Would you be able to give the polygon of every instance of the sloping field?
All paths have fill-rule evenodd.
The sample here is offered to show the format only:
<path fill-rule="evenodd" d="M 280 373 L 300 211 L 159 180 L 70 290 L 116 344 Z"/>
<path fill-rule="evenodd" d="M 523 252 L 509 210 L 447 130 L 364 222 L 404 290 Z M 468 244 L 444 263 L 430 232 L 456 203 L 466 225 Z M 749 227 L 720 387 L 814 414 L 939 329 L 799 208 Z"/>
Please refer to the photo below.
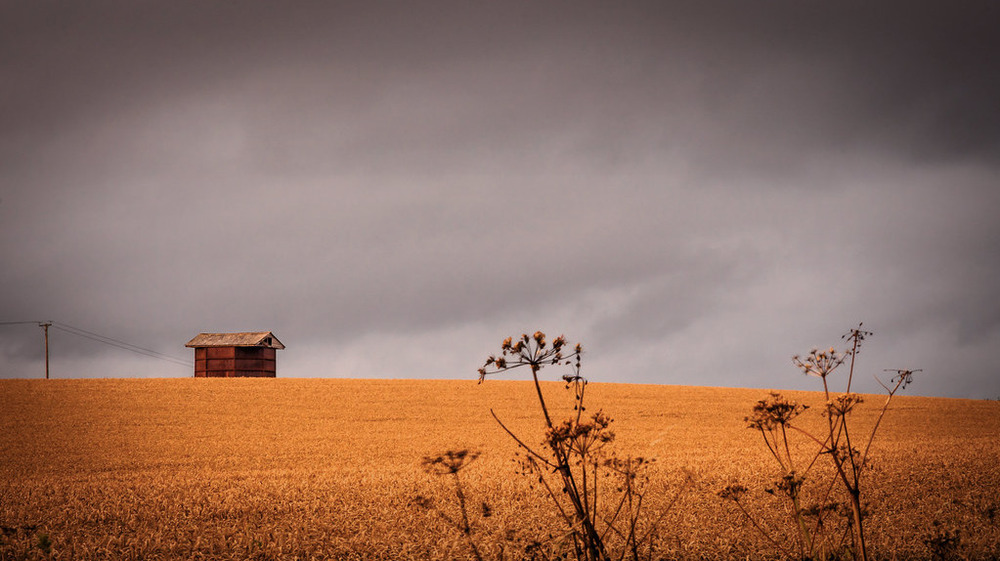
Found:
<path fill-rule="evenodd" d="M 490 408 L 530 444 L 540 443 L 542 426 L 533 387 L 526 382 L 303 379 L 0 380 L 0 558 L 119 559 L 295 559 L 326 558 L 443 559 L 468 557 L 470 551 L 461 535 L 442 520 L 436 509 L 455 515 L 451 479 L 424 473 L 420 461 L 449 449 L 475 448 L 482 456 L 462 473 L 472 509 L 473 536 L 487 558 L 522 558 L 525 544 L 546 538 L 560 528 L 543 497 L 517 469 L 514 444 L 490 416 Z M 672 386 L 590 384 L 588 406 L 613 416 L 618 454 L 656 457 L 649 512 L 664 508 L 688 469 L 696 481 L 661 521 L 657 554 L 669 558 L 765 558 L 775 551 L 717 491 L 736 481 L 749 487 L 748 505 L 760 509 L 763 522 L 782 527 L 788 520 L 782 504 L 763 491 L 777 472 L 758 434 L 745 428 L 744 417 L 766 391 Z M 864 491 L 868 505 L 870 546 L 878 558 L 929 558 L 927 539 L 958 534 L 957 554 L 971 559 L 1000 554 L 1000 402 L 901 396 L 894 399 L 873 448 L 874 465 Z M 859 427 L 870 427 L 884 397 L 870 395 L 854 416 Z M 571 404 L 561 383 L 545 385 L 551 403 Z M 785 392 L 791 398 L 819 406 L 819 393 Z M 48 555 L 38 543 L 44 534 L 50 543 Z"/>

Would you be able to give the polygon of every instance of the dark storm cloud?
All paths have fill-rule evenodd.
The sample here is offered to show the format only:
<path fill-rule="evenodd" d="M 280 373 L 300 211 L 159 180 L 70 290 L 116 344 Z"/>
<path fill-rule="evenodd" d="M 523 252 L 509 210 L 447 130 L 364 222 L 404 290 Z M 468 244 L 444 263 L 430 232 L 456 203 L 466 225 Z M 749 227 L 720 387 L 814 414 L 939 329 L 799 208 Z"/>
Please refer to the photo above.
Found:
<path fill-rule="evenodd" d="M 817 7 L 792 3 L 765 8 L 722 4 L 602 6 L 563 4 L 474 7 L 458 3 L 434 9 L 373 9 L 360 13 L 339 6 L 309 7 L 175 5 L 34 7 L 35 14 L 8 16 L 10 53 L 8 90 L 5 129 L 62 131 L 81 121 L 107 122 L 133 109 L 146 115 L 151 104 L 171 106 L 190 96 L 221 96 L 236 105 L 233 117 L 246 122 L 256 156 L 288 169 L 325 160 L 334 170 L 367 159 L 366 173 L 399 159 L 406 165 L 445 165 L 440 149 L 497 151 L 518 161 L 526 155 L 509 151 L 535 146 L 554 130 L 577 135 L 577 148 L 604 155 L 631 139 L 654 151 L 665 143 L 691 145 L 715 159 L 727 150 L 750 158 L 761 148 L 747 147 L 747 135 L 781 150 L 805 142 L 824 147 L 870 142 L 920 155 L 995 152 L 996 111 L 985 111 L 998 92 L 991 27 L 996 7 L 976 3 L 959 12 L 942 4 Z"/>
<path fill-rule="evenodd" d="M 926 392 L 985 396 L 1000 389 L 974 367 L 998 341 L 997 210 L 1000 73 L 992 24 L 1000 13 L 992 3 L 766 4 L 726 3 L 436 3 L 423 5 L 271 3 L 156 3 L 10 4 L 0 9 L 0 108 L 0 256 L 3 260 L 0 320 L 54 319 L 184 356 L 180 344 L 201 330 L 273 329 L 289 346 L 293 375 L 462 375 L 480 359 L 477 348 L 512 331 L 543 327 L 586 340 L 598 371 L 623 371 L 627 381 L 788 386 L 771 373 L 792 354 L 825 344 L 862 319 L 884 334 L 884 360 L 901 355 L 948 373 L 926 384 Z M 3 356 L 23 358 L 38 346 L 36 328 L 3 330 Z M 106 349 L 63 335 L 60 352 L 99 359 Z M 451 359 L 426 355 L 436 337 L 451 338 Z M 742 356 L 738 374 L 725 356 Z M 3 375 L 26 375 L 7 365 Z"/>

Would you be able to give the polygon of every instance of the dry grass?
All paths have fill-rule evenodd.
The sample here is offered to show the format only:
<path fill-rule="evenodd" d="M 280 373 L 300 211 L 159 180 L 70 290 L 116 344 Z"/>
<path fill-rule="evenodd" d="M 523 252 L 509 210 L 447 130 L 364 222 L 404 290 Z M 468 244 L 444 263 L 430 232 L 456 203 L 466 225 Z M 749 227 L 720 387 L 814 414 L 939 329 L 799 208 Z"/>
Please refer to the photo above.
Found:
<path fill-rule="evenodd" d="M 440 509 L 455 508 L 450 482 L 421 470 L 421 459 L 452 449 L 478 449 L 483 455 L 462 473 L 471 508 L 474 536 L 485 558 L 518 558 L 528 541 L 545 537 L 547 529 L 559 527 L 543 499 L 515 470 L 516 445 L 488 415 L 490 406 L 517 434 L 542 436 L 531 382 L 514 382 L 254 379 L 101 380 L 0 381 L 0 497 L 0 558 L 121 559 L 192 558 L 272 559 L 315 558 L 448 559 L 470 555 L 465 539 L 433 512 L 413 504 L 418 495 L 431 498 Z M 745 429 L 744 418 L 763 390 L 605 384 L 589 385 L 589 405 L 614 417 L 619 452 L 658 457 L 657 477 L 667 489 L 681 479 L 680 468 L 693 470 L 698 483 L 667 516 L 657 551 L 666 558 L 763 558 L 774 552 L 716 493 L 737 479 L 752 490 L 745 499 L 775 517 L 785 516 L 782 504 L 760 491 L 774 474 L 758 433 Z M 927 558 L 932 554 L 924 539 L 958 530 L 963 558 L 989 558 L 1000 550 L 1000 402 L 898 396 L 892 403 L 873 448 L 874 464 L 867 487 L 871 549 L 876 558 Z M 860 428 L 872 423 L 883 398 L 869 395 L 853 420 Z M 552 404 L 570 404 L 561 384 L 546 384 Z M 820 393 L 784 392 L 790 398 L 819 407 Z M 50 536 L 50 554 L 37 547 L 41 533 Z M 482 502 L 490 504 L 491 516 L 482 517 Z"/>

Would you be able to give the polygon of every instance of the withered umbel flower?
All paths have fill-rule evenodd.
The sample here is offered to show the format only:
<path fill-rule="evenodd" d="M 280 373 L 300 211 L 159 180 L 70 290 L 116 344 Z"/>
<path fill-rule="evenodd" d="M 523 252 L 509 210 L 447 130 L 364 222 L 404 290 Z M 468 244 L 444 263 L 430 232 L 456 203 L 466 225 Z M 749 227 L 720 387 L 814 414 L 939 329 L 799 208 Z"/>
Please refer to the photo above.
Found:
<path fill-rule="evenodd" d="M 542 331 L 537 331 L 533 334 L 533 338 L 540 349 L 544 349 L 546 345 L 545 339 L 545 335 Z"/>
<path fill-rule="evenodd" d="M 775 482 L 776 487 L 790 497 L 797 497 L 802 486 L 805 481 L 805 477 L 798 475 L 794 471 L 785 475 L 779 480 Z"/>
<path fill-rule="evenodd" d="M 864 401 L 860 395 L 853 393 L 849 393 L 838 396 L 827 402 L 826 406 L 828 414 L 837 417 L 843 417 L 852 411 L 854 406 Z"/>
<path fill-rule="evenodd" d="M 559 424 L 554 425 L 546 431 L 545 442 L 549 447 L 556 447 L 566 444 L 570 450 L 582 455 L 595 448 L 613 441 L 615 437 L 614 432 L 607 429 L 613 420 L 599 411 L 587 421 L 577 421 L 573 419 L 568 419 Z"/>
<path fill-rule="evenodd" d="M 491 355 L 486 361 L 483 367 L 478 369 L 479 381 L 483 382 L 488 375 L 497 374 L 520 367 L 527 366 L 535 376 L 544 365 L 571 364 L 571 360 L 575 359 L 574 367 L 579 371 L 582 346 L 577 344 L 573 352 L 569 354 L 563 353 L 567 344 L 565 336 L 561 335 L 552 341 L 551 347 L 547 342 L 545 333 L 537 330 L 533 335 L 523 334 L 515 341 L 512 336 L 502 340 L 500 356 Z"/>
<path fill-rule="evenodd" d="M 906 369 L 886 369 L 887 372 L 894 372 L 897 374 L 890 380 L 900 388 L 904 388 L 910 384 L 914 373 L 923 371 L 920 369 L 910 370 Z"/>
<path fill-rule="evenodd" d="M 804 358 L 799 355 L 793 356 L 793 362 L 806 374 L 824 379 L 846 360 L 851 355 L 851 351 L 839 352 L 831 346 L 829 349 L 825 350 L 812 349 Z"/>
<path fill-rule="evenodd" d="M 751 415 L 744 418 L 747 423 L 747 428 L 761 430 L 771 430 L 780 426 L 787 426 L 791 420 L 807 409 L 809 407 L 786 399 L 780 393 L 771 392 L 768 398 L 759 401 L 754 405 Z"/>

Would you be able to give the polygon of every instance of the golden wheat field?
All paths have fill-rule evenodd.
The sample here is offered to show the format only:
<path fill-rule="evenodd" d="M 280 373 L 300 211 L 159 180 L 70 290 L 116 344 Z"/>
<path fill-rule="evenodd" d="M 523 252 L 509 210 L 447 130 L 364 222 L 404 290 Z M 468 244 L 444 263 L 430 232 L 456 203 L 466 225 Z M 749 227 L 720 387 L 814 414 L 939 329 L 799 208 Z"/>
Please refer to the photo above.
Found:
<path fill-rule="evenodd" d="M 462 559 L 471 556 L 465 539 L 440 513 L 456 515 L 452 480 L 425 472 L 421 459 L 452 449 L 476 449 L 482 456 L 461 473 L 469 501 L 472 535 L 485 559 L 525 558 L 525 545 L 559 532 L 559 523 L 545 497 L 518 470 L 515 444 L 490 416 L 490 408 L 530 444 L 540 443 L 542 423 L 530 382 L 306 379 L 0 380 L 0 516 L 1 559 Z M 744 418 L 764 390 L 642 385 L 589 384 L 587 406 L 612 416 L 618 454 L 656 458 L 648 489 L 648 513 L 661 513 L 653 559 L 751 559 L 775 557 L 776 551 L 718 492 L 737 481 L 749 488 L 747 504 L 777 530 L 787 525 L 785 507 L 765 492 L 776 471 L 758 434 L 745 428 Z M 950 552 L 963 559 L 1000 556 L 1000 402 L 902 396 L 894 398 L 872 449 L 873 464 L 863 487 L 871 552 L 879 559 L 931 558 L 930 539 L 942 536 L 960 537 Z M 870 395 L 854 415 L 858 427 L 870 427 L 885 397 Z M 543 385 L 551 404 L 571 404 L 561 383 Z M 819 393 L 784 392 L 803 403 L 820 404 Z M 666 506 L 686 479 L 685 469 L 694 481 L 668 511 Z"/>

